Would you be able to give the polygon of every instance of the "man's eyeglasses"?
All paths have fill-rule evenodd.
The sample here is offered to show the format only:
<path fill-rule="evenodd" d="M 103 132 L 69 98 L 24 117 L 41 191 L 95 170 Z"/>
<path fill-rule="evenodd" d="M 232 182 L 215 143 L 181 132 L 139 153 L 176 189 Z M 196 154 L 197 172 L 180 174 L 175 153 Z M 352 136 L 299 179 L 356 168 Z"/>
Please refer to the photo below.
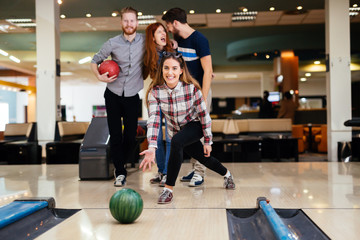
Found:
<path fill-rule="evenodd" d="M 170 52 L 164 51 L 163 54 L 164 57 L 168 57 L 172 56 L 176 58 L 178 58 L 182 57 L 182 54 L 177 52 Z"/>

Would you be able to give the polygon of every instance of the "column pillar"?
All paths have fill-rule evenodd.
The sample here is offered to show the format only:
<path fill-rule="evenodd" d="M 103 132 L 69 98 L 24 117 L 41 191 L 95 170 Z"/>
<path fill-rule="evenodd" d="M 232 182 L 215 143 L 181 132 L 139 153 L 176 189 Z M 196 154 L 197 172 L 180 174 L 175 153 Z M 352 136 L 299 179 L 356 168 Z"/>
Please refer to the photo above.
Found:
<path fill-rule="evenodd" d="M 351 119 L 351 81 L 350 58 L 350 31 L 349 8 L 349 0 L 337 1 L 339 0 L 325 0 L 325 10 L 326 14 L 325 18 L 326 34 L 326 50 L 327 58 L 326 62 L 327 66 L 326 80 L 327 100 L 328 152 L 328 161 L 337 161 L 337 143 L 340 141 L 351 141 L 351 128 L 345 127 L 344 122 L 349 119 Z"/>
<path fill-rule="evenodd" d="M 36 92 L 32 91 L 28 94 L 28 103 L 27 114 L 28 122 L 36 122 Z M 36 86 L 36 77 L 34 76 L 30 76 L 28 80 L 29 80 L 29 86 L 37 87 Z"/>
<path fill-rule="evenodd" d="M 298 92 L 299 66 L 299 60 L 297 56 L 295 56 L 293 51 L 291 50 L 281 51 L 281 56 L 274 59 L 275 86 L 279 89 L 279 91 L 283 93 L 287 91 L 293 90 L 296 94 Z M 277 82 L 277 77 L 279 76 L 282 75 L 282 82 Z"/>
<path fill-rule="evenodd" d="M 36 117 L 38 125 L 38 140 L 44 142 L 53 141 L 56 121 L 60 119 L 61 110 L 60 107 L 60 41 L 59 18 L 59 6 L 56 0 L 36 0 L 36 34 L 37 56 L 37 69 L 36 74 L 37 96 L 36 104 L 37 108 Z"/>

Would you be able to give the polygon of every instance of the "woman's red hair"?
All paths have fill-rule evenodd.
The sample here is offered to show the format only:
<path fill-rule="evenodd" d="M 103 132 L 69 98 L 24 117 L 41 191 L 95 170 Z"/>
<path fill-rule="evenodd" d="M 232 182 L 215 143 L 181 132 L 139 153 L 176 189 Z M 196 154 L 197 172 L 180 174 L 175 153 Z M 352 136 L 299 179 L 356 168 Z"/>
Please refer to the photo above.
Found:
<path fill-rule="evenodd" d="M 156 45 L 154 39 L 154 34 L 158 27 L 162 26 L 166 32 L 166 44 L 164 47 L 163 51 L 173 52 L 174 51 L 171 46 L 170 40 L 166 29 L 162 23 L 158 22 L 151 24 L 146 28 L 146 36 L 145 49 L 143 73 L 143 78 L 146 79 L 150 74 L 150 78 L 154 78 L 157 70 L 159 57 L 157 52 Z"/>

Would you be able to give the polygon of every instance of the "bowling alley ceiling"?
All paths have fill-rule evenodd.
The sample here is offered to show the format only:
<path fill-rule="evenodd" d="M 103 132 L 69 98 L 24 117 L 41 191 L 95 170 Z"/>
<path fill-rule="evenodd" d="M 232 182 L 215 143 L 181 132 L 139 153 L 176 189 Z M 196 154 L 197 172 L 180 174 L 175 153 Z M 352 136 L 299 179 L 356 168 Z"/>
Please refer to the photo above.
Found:
<path fill-rule="evenodd" d="M 155 21 L 161 21 L 161 17 L 164 11 L 173 7 L 180 7 L 188 11 L 188 23 L 204 34 L 209 40 L 213 61 L 214 70 L 222 72 L 229 70 L 247 68 L 246 66 L 258 66 L 258 69 L 271 70 L 273 57 L 284 48 L 294 50 L 300 61 L 300 65 L 321 58 L 325 58 L 325 0 L 281 0 L 277 1 L 261 0 L 185 0 L 179 1 L 169 0 L 165 1 L 133 0 L 62 0 L 60 7 L 60 25 L 61 37 L 60 41 L 61 57 L 61 70 L 72 75 L 62 76 L 62 80 L 71 79 L 76 79 L 80 82 L 96 81 L 89 70 L 88 64 L 78 64 L 79 59 L 93 55 L 107 39 L 118 34 L 121 27 L 119 18 L 111 15 L 118 13 L 124 6 L 132 6 L 146 16 L 151 15 Z M 0 9 L 0 49 L 9 53 L 21 59 L 21 63 L 15 63 L 4 56 L 0 54 L 0 71 L 11 69 L 20 72 L 35 75 L 36 69 L 36 26 L 21 27 L 7 20 L 11 19 L 28 18 L 36 25 L 35 8 L 35 0 L 13 0 L 11 1 L 2 1 Z M 360 15 L 350 16 L 351 33 L 352 61 L 360 63 Z M 259 41 L 259 45 L 247 48 L 237 55 L 228 56 L 229 46 L 234 43 L 242 44 Z M 233 20 L 236 12 L 246 12 L 250 13 L 256 12 L 255 18 L 244 21 Z M 351 0 L 349 7 L 353 8 L 355 3 L 360 5 L 360 0 Z M 139 25 L 139 31 L 143 32 L 147 25 Z M 263 51 L 257 53 L 257 48 Z M 274 41 L 269 41 L 270 36 Z M 193 14 L 189 13 L 193 9 Z"/>

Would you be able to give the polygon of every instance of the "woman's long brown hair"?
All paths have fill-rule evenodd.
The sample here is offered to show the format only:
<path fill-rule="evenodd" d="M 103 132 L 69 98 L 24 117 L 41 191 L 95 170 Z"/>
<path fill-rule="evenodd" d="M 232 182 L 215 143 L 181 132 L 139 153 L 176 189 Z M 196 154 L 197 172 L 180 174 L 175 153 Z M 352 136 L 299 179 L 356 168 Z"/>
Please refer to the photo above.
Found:
<path fill-rule="evenodd" d="M 156 73 L 155 77 L 151 83 L 148 88 L 145 96 L 146 98 L 147 107 L 149 107 L 148 97 L 150 92 L 153 88 L 153 87 L 158 85 L 162 85 L 166 83 L 164 78 L 163 77 L 163 70 L 162 70 L 164 63 L 167 59 L 173 59 L 179 62 L 180 66 L 180 67 L 183 71 L 179 78 L 179 80 L 188 84 L 194 84 L 197 89 L 201 90 L 201 87 L 197 80 L 194 79 L 191 75 L 186 65 L 186 63 L 181 54 L 177 53 L 168 53 L 163 56 L 156 72 Z"/>
<path fill-rule="evenodd" d="M 145 80 L 150 74 L 150 78 L 154 78 L 156 73 L 158 62 L 159 57 L 157 53 L 156 44 L 154 40 L 154 34 L 157 29 L 161 26 L 163 27 L 166 33 L 166 44 L 164 47 L 163 51 L 171 52 L 174 51 L 171 46 L 170 40 L 166 29 L 162 23 L 158 22 L 151 24 L 146 28 L 145 54 L 144 57 L 143 76 Z"/>

